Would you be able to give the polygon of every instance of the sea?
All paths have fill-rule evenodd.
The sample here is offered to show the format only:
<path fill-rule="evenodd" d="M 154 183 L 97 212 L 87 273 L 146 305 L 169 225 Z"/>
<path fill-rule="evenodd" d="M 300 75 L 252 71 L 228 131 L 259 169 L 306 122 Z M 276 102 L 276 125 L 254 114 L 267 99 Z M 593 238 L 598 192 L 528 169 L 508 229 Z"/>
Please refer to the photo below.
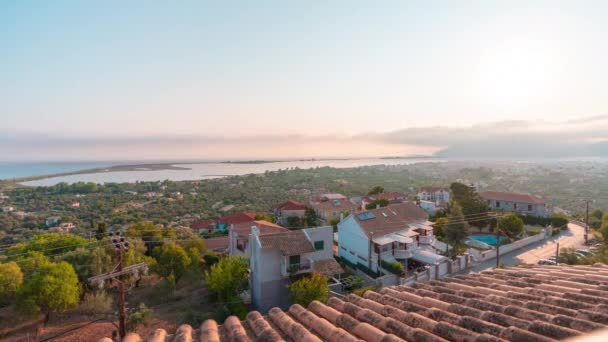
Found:
<path fill-rule="evenodd" d="M 322 167 L 347 168 L 376 165 L 404 165 L 425 162 L 436 162 L 441 160 L 429 158 L 369 158 L 365 159 L 338 159 L 277 161 L 253 163 L 233 162 L 234 163 L 218 162 L 183 163 L 170 163 L 184 170 L 155 170 L 137 169 L 130 171 L 116 171 L 57 176 L 21 183 L 28 186 L 51 186 L 61 182 L 72 183 L 78 182 L 113 183 L 134 183 L 140 181 L 157 181 L 168 180 L 179 181 L 209 179 L 236 175 L 259 174 L 269 171 L 285 170 L 298 168 L 303 169 Z M 0 162 L 0 179 L 10 179 L 34 176 L 48 175 L 121 165 L 131 165 L 136 163 L 114 162 L 86 162 L 80 163 L 76 162 L 56 163 L 22 163 Z"/>

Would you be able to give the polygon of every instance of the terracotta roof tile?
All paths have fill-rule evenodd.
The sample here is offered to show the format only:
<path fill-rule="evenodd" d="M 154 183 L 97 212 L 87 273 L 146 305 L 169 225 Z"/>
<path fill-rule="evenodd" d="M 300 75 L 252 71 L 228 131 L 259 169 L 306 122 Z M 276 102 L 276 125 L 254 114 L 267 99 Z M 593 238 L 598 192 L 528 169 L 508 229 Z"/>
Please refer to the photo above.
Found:
<path fill-rule="evenodd" d="M 288 231 L 288 229 L 273 223 L 263 220 L 253 220 L 236 224 L 235 224 L 228 229 L 236 232 L 240 236 L 248 236 L 251 232 L 251 228 L 254 226 L 260 230 L 260 234 L 263 235 L 284 232 Z"/>
<path fill-rule="evenodd" d="M 331 258 L 332 259 L 320 260 L 315 261 L 313 265 L 314 271 L 318 272 L 326 276 L 330 277 L 334 275 L 343 273 L 344 271 L 340 265 L 335 259 Z"/>
<path fill-rule="evenodd" d="M 411 202 L 390 205 L 382 208 L 369 210 L 367 212 L 372 214 L 374 218 L 366 219 L 362 219 L 364 213 L 354 214 L 354 218 L 365 232 L 368 237 L 374 236 L 382 236 L 405 229 L 411 224 L 428 220 L 428 214 L 418 206 Z"/>
<path fill-rule="evenodd" d="M 306 209 L 306 205 L 300 202 L 292 200 L 288 200 L 288 201 L 283 202 L 275 206 L 274 209 L 281 210 L 304 210 Z"/>
<path fill-rule="evenodd" d="M 526 194 L 516 193 L 503 192 L 491 191 L 479 192 L 480 197 L 487 199 L 492 199 L 502 201 L 523 203 L 538 204 L 545 204 L 545 200 L 543 198 Z"/>
<path fill-rule="evenodd" d="M 284 256 L 299 255 L 313 252 L 315 251 L 314 247 L 302 230 L 297 230 L 295 231 L 289 231 L 265 235 L 261 235 L 259 238 L 262 249 L 278 249 Z"/>
<path fill-rule="evenodd" d="M 158 330 L 148 341 L 188 341 L 197 340 L 214 342 L 227 341 L 307 341 L 353 342 L 359 340 L 370 341 L 424 341 L 433 342 L 456 341 L 528 341 L 545 342 L 572 338 L 576 341 L 592 341 L 588 334 L 607 328 L 608 320 L 604 300 L 608 298 L 608 276 L 608 265 L 599 265 L 595 267 L 563 266 L 537 266 L 500 269 L 420 283 L 410 286 L 395 286 L 367 292 L 361 297 L 351 293 L 342 299 L 331 297 L 326 305 L 315 300 L 306 308 L 295 303 L 286 312 L 278 308 L 271 309 L 266 317 L 257 312 L 250 312 L 243 323 L 232 315 L 220 327 L 214 320 L 205 321 L 198 331 L 187 325 L 181 325 L 174 335 L 168 337 L 164 330 Z M 595 285 L 581 287 L 575 279 L 595 275 Z M 520 287 L 503 285 L 510 280 L 517 280 Z M 141 341 L 138 335 L 130 334 L 127 341 Z M 538 290 L 547 286 L 553 286 L 556 291 Z M 593 336 L 596 341 L 605 341 L 607 334 L 601 337 Z"/>

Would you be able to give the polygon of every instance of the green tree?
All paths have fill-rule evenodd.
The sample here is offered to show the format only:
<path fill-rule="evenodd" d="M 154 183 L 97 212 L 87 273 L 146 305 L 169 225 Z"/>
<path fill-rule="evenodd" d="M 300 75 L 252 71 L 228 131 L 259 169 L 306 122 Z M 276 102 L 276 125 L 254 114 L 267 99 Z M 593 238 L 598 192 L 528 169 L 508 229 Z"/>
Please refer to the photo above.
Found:
<path fill-rule="evenodd" d="M 515 213 L 509 213 L 504 216 L 500 217 L 498 220 L 497 226 L 498 230 L 506 235 L 511 238 L 515 238 L 522 234 L 524 227 L 524 223 Z"/>
<path fill-rule="evenodd" d="M 44 321 L 45 325 L 49 320 L 52 312 L 61 312 L 77 305 L 79 301 L 80 287 L 76 273 L 71 265 L 66 262 L 58 263 L 47 263 L 40 266 L 35 270 L 30 278 L 24 282 L 17 294 L 17 307 L 27 313 L 33 314 L 42 313 L 45 315 Z"/>
<path fill-rule="evenodd" d="M 594 229 L 598 229 L 601 227 L 602 223 L 602 219 L 604 214 L 602 210 L 596 209 L 590 214 L 589 219 L 589 226 Z"/>
<path fill-rule="evenodd" d="M 305 215 L 305 221 L 307 226 L 310 227 L 314 227 L 318 225 L 318 218 L 316 213 L 314 209 L 310 208 L 306 208 Z"/>
<path fill-rule="evenodd" d="M 379 206 L 380 207 L 384 207 L 388 206 L 390 202 L 389 201 L 388 199 L 378 199 L 376 200 L 375 200 L 366 205 L 366 209 L 368 210 L 375 209 Z"/>
<path fill-rule="evenodd" d="M 458 204 L 461 208 L 462 212 L 465 217 L 472 217 L 471 215 L 487 213 L 489 210 L 486 200 L 485 202 L 478 194 L 473 187 L 461 183 L 455 182 L 450 185 L 450 190 L 452 194 L 452 201 Z M 474 218 L 466 220 L 472 225 L 479 227 L 483 227 L 488 224 L 488 220 L 480 219 L 484 215 L 478 215 Z"/>
<path fill-rule="evenodd" d="M 605 214 L 603 217 L 602 223 L 599 230 L 602 234 L 605 240 L 608 240 L 608 214 Z"/>
<path fill-rule="evenodd" d="M 0 263 L 0 306 L 8 303 L 12 302 L 17 291 L 23 283 L 23 274 L 20 268 L 17 263 L 13 262 L 9 262 L 7 263 Z"/>
<path fill-rule="evenodd" d="M 248 283 L 247 275 L 248 269 L 248 264 L 246 260 L 242 258 L 234 256 L 223 258 L 217 263 L 212 266 L 210 270 L 205 274 L 207 286 L 212 293 L 216 294 L 219 300 L 225 301 L 238 295 L 241 291 L 245 289 Z"/>
<path fill-rule="evenodd" d="M 180 246 L 173 242 L 167 242 L 163 246 L 155 247 L 153 253 L 157 263 L 153 269 L 160 275 L 165 278 L 169 277 L 171 274 L 175 279 L 176 284 L 187 270 L 192 261 L 187 252 Z"/>
<path fill-rule="evenodd" d="M 98 240 L 102 240 L 106 235 L 107 227 L 105 222 L 101 222 L 97 224 L 96 239 Z"/>
<path fill-rule="evenodd" d="M 290 216 L 286 218 L 287 227 L 292 228 L 300 227 L 301 225 L 301 220 L 299 217 L 295 216 Z"/>
<path fill-rule="evenodd" d="M 452 203 L 450 210 L 450 214 L 448 218 L 448 223 L 444 227 L 444 232 L 446 240 L 448 243 L 453 245 L 452 254 L 454 255 L 456 254 L 457 246 L 462 244 L 464 240 L 469 234 L 469 227 L 468 223 L 464 220 L 464 216 L 461 208 L 458 203 Z"/>
<path fill-rule="evenodd" d="M 59 254 L 74 250 L 87 244 L 87 240 L 81 237 L 72 234 L 58 233 L 47 233 L 43 234 L 37 235 L 26 241 L 15 245 L 11 247 L 7 250 L 7 256 L 18 256 L 30 252 L 35 252 L 37 251 L 43 253 L 44 255 Z"/>
<path fill-rule="evenodd" d="M 377 194 L 384 193 L 385 190 L 384 187 L 380 186 L 375 186 L 369 191 L 368 195 L 373 195 Z"/>
<path fill-rule="evenodd" d="M 443 240 L 445 237 L 445 228 L 446 228 L 449 221 L 447 217 L 441 217 L 436 220 L 436 222 L 432 225 L 433 229 L 433 233 L 438 239 Z"/>
<path fill-rule="evenodd" d="M 329 288 L 327 278 L 318 272 L 314 272 L 308 277 L 300 279 L 288 286 L 289 290 L 289 294 L 292 301 L 305 307 L 309 305 L 312 301 L 317 300 L 323 302 L 327 301 L 329 294 Z"/>

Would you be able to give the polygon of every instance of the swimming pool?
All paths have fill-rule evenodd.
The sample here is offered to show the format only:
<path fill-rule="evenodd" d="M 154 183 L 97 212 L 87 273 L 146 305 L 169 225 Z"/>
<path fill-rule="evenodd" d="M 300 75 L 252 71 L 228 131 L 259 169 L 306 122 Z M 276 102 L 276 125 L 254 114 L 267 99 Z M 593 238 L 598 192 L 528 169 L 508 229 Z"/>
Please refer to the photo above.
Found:
<path fill-rule="evenodd" d="M 468 238 L 485 243 L 492 246 L 496 246 L 497 242 L 496 235 L 482 234 L 476 234 L 469 236 L 470 237 Z M 501 235 L 499 241 L 502 243 L 506 238 L 502 236 Z"/>

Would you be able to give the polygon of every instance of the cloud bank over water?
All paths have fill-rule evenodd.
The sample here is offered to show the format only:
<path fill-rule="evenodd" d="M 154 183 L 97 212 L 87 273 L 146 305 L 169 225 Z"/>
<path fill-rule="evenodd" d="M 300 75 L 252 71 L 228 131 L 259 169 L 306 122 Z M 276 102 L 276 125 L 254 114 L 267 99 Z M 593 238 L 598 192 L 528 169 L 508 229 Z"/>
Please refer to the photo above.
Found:
<path fill-rule="evenodd" d="M 487 123 L 466 127 L 415 127 L 397 130 L 387 133 L 371 133 L 349 136 L 331 135 L 317 136 L 313 134 L 289 135 L 266 135 L 232 136 L 228 135 L 172 136 L 80 136 L 76 135 L 52 136 L 37 133 L 9 132 L 0 135 L 0 161 L 47 160 L 200 160 L 326 158 L 349 158 L 418 155 L 423 154 L 445 157 L 491 159 L 530 158 L 608 157 L 608 114 L 563 122 L 525 121 L 508 121 Z"/>

